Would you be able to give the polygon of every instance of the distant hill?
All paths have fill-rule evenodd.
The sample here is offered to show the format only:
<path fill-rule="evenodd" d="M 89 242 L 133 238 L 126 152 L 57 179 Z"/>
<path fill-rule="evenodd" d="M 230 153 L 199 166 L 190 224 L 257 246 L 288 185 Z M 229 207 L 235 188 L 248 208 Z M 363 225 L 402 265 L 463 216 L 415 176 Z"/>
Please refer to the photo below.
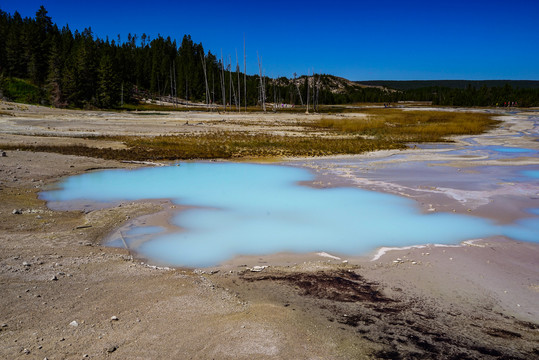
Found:
<path fill-rule="evenodd" d="M 344 94 L 349 93 L 363 89 L 377 89 L 383 91 L 395 91 L 386 88 L 385 86 L 353 81 L 340 77 L 328 74 L 316 74 L 315 76 L 311 75 L 308 76 L 302 75 L 296 78 L 287 78 L 283 77 L 275 79 L 277 86 L 287 86 L 302 87 L 307 77 L 311 87 L 314 83 L 319 83 L 321 88 L 334 94 Z"/>
<path fill-rule="evenodd" d="M 480 88 L 484 86 L 488 88 L 497 87 L 502 87 L 508 84 L 513 88 L 526 89 L 539 89 L 539 81 L 535 80 L 424 80 L 402 81 L 380 80 L 374 81 L 356 81 L 357 84 L 371 86 L 380 86 L 398 90 L 410 90 L 431 87 L 443 87 L 457 89 L 466 89 L 470 85 L 476 88 Z"/>

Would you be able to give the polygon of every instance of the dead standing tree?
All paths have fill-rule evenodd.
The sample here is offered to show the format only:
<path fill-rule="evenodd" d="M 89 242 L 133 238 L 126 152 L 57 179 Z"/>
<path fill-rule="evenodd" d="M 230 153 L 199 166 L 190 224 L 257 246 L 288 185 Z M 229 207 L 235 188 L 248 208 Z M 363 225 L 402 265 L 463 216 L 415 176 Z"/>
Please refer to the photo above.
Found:
<path fill-rule="evenodd" d="M 259 95 L 260 93 L 260 98 L 262 106 L 264 112 L 266 112 L 265 99 L 265 83 L 263 75 L 262 66 L 260 58 L 258 52 L 257 53 L 258 63 L 259 67 L 260 85 L 260 90 Z"/>
<path fill-rule="evenodd" d="M 317 76 L 316 87 L 316 107 L 315 111 L 318 112 L 319 110 L 319 93 L 321 82 L 320 75 Z"/>
<path fill-rule="evenodd" d="M 231 112 L 233 103 L 234 105 L 235 103 L 237 107 L 238 100 L 235 88 L 231 70 L 232 62 L 230 54 L 229 56 L 229 62 L 228 67 L 229 73 L 230 93 L 230 103 L 229 101 L 230 107 Z"/>
<path fill-rule="evenodd" d="M 221 89 L 223 104 L 224 110 L 226 113 L 226 100 L 225 87 L 224 70 L 223 55 L 221 50 L 221 68 L 220 75 L 221 85 Z"/>
<path fill-rule="evenodd" d="M 236 50 L 236 64 L 237 84 L 237 95 L 238 93 L 237 102 L 237 108 L 238 112 L 240 112 L 241 104 L 241 93 L 240 74 L 240 68 L 239 64 L 237 48 Z"/>
<path fill-rule="evenodd" d="M 302 98 L 301 91 L 300 91 L 298 83 L 296 82 L 296 78 L 297 74 L 296 73 L 292 74 L 294 75 L 294 85 L 295 85 L 299 95 L 301 104 L 303 106 L 304 104 Z"/>
<path fill-rule="evenodd" d="M 246 52 L 245 39 L 245 35 L 244 38 L 244 96 L 245 112 L 247 112 L 247 89 L 246 72 Z"/>
<path fill-rule="evenodd" d="M 307 74 L 307 79 L 306 77 L 307 85 L 307 99 L 306 114 L 309 114 L 309 97 L 310 81 L 309 74 Z"/>
<path fill-rule="evenodd" d="M 207 68 L 205 58 L 203 54 L 202 53 L 200 54 L 203 68 L 205 83 L 206 94 L 205 92 L 206 104 L 208 108 L 211 100 L 210 97 L 210 93 L 208 84 L 207 73 Z"/>
<path fill-rule="evenodd" d="M 176 80 L 175 67 L 175 63 L 173 60 L 170 71 L 170 79 L 171 93 L 170 91 L 171 102 L 173 103 L 173 107 L 176 107 L 177 100 L 176 102 L 177 97 Z"/>

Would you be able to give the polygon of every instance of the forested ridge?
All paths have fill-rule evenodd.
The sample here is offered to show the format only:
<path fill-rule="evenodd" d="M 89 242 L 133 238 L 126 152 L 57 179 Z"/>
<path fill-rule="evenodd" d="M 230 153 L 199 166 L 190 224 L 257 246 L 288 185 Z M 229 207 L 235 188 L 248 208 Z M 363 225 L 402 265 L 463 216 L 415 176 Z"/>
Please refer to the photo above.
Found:
<path fill-rule="evenodd" d="M 470 85 L 465 89 L 440 86 L 394 90 L 373 86 L 365 86 L 329 75 L 318 74 L 291 79 L 283 78 L 272 79 L 264 76 L 243 74 L 241 60 L 232 61 L 232 56 L 205 51 L 202 44 L 194 42 L 189 35 L 184 35 L 180 43 L 169 37 L 159 36 L 153 39 L 145 34 L 139 35 L 129 34 L 126 40 L 95 37 L 90 26 L 81 32 L 72 30 L 66 25 L 60 29 L 52 20 L 45 8 L 41 5 L 34 18 L 22 18 L 19 13 L 9 14 L 0 9 L 0 96 L 15 101 L 65 107 L 88 108 L 115 108 L 125 104 L 136 103 L 142 98 L 161 98 L 167 96 L 175 101 L 225 104 L 232 108 L 259 105 L 263 106 L 267 103 L 297 105 L 340 104 L 365 102 L 429 101 L 442 105 L 479 106 L 503 106 L 504 102 L 517 102 L 519 106 L 539 106 L 539 88 L 515 88 L 508 84 L 498 87 L 477 87 Z"/>

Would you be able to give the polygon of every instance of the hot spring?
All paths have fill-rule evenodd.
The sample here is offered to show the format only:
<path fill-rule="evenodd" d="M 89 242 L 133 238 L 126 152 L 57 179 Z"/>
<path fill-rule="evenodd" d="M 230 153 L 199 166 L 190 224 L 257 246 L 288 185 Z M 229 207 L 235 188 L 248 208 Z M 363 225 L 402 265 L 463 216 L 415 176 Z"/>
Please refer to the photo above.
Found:
<path fill-rule="evenodd" d="M 50 202 L 80 202 L 84 201 L 109 202 L 155 199 L 169 199 L 175 204 L 188 206 L 187 210 L 177 211 L 170 220 L 180 230 L 172 233 L 156 226 L 138 226 L 123 234 L 130 250 L 157 263 L 178 266 L 199 267 L 216 265 L 240 255 L 268 255 L 282 252 L 305 253 L 321 251 L 350 256 L 367 254 L 382 246 L 397 247 L 430 243 L 455 244 L 465 240 L 501 235 L 524 241 L 537 241 L 539 237 L 539 222 L 527 220 L 508 225 L 500 225 L 490 220 L 472 216 L 449 213 L 422 213 L 414 200 L 394 195 L 347 187 L 337 188 L 317 188 L 305 185 L 315 177 L 305 169 L 287 166 L 248 164 L 244 163 L 185 163 L 179 166 L 143 168 L 134 170 L 106 170 L 70 177 L 58 184 L 58 189 L 41 193 L 41 197 Z M 112 245 L 122 245 L 113 241 Z"/>

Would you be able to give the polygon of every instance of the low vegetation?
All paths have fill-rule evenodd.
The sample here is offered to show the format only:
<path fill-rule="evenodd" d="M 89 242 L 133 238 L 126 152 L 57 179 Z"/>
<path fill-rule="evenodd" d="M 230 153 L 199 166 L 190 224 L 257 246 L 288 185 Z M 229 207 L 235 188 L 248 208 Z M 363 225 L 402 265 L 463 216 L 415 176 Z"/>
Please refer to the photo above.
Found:
<path fill-rule="evenodd" d="M 330 118 L 324 118 L 307 126 L 323 129 L 329 129 L 342 133 L 362 135 L 382 140 L 399 143 L 414 142 L 439 142 L 448 141 L 448 136 L 465 135 L 476 135 L 495 127 L 499 122 L 492 119 L 490 114 L 476 113 L 450 112 L 420 110 L 412 111 L 397 109 L 366 109 L 361 112 L 367 114 L 367 118 L 357 118 L 349 117 L 340 119 Z"/>
<path fill-rule="evenodd" d="M 218 132 L 199 135 L 167 136 L 149 137 L 127 137 L 122 139 L 129 149 L 122 149 L 98 148 L 81 145 L 0 145 L 4 149 L 17 149 L 29 151 L 38 151 L 121 160 L 154 160 L 225 159 L 258 158 L 276 158 L 296 156 L 301 157 L 324 156 L 342 154 L 355 154 L 382 149 L 398 149 L 405 148 L 404 144 L 355 137 L 342 139 L 337 138 L 291 136 L 280 136 L 265 134 L 250 135 L 246 133 Z M 120 138 L 105 138 L 111 140 Z"/>
<path fill-rule="evenodd" d="M 21 79 L 17 78 L 9 78 L 5 79 L 0 79 L 1 94 L 7 98 L 11 99 L 15 102 L 21 103 L 25 103 L 38 104 L 43 96 L 43 91 L 37 86 L 33 84 L 28 80 Z"/>
<path fill-rule="evenodd" d="M 172 135 L 152 137 L 102 137 L 97 139 L 122 142 L 126 145 L 127 149 L 98 148 L 81 145 L 4 145 L 0 144 L 0 148 L 50 152 L 122 160 L 159 160 L 267 158 L 326 156 L 344 154 L 358 154 L 375 150 L 404 149 L 411 143 L 450 141 L 449 136 L 478 134 L 494 127 L 499 123 L 486 114 L 432 111 L 408 111 L 400 109 L 369 109 L 362 111 L 368 116 L 362 117 L 323 118 L 315 121 L 300 123 L 302 130 L 296 131 L 294 135 L 276 135 L 268 133 L 240 131 L 227 131 Z"/>

